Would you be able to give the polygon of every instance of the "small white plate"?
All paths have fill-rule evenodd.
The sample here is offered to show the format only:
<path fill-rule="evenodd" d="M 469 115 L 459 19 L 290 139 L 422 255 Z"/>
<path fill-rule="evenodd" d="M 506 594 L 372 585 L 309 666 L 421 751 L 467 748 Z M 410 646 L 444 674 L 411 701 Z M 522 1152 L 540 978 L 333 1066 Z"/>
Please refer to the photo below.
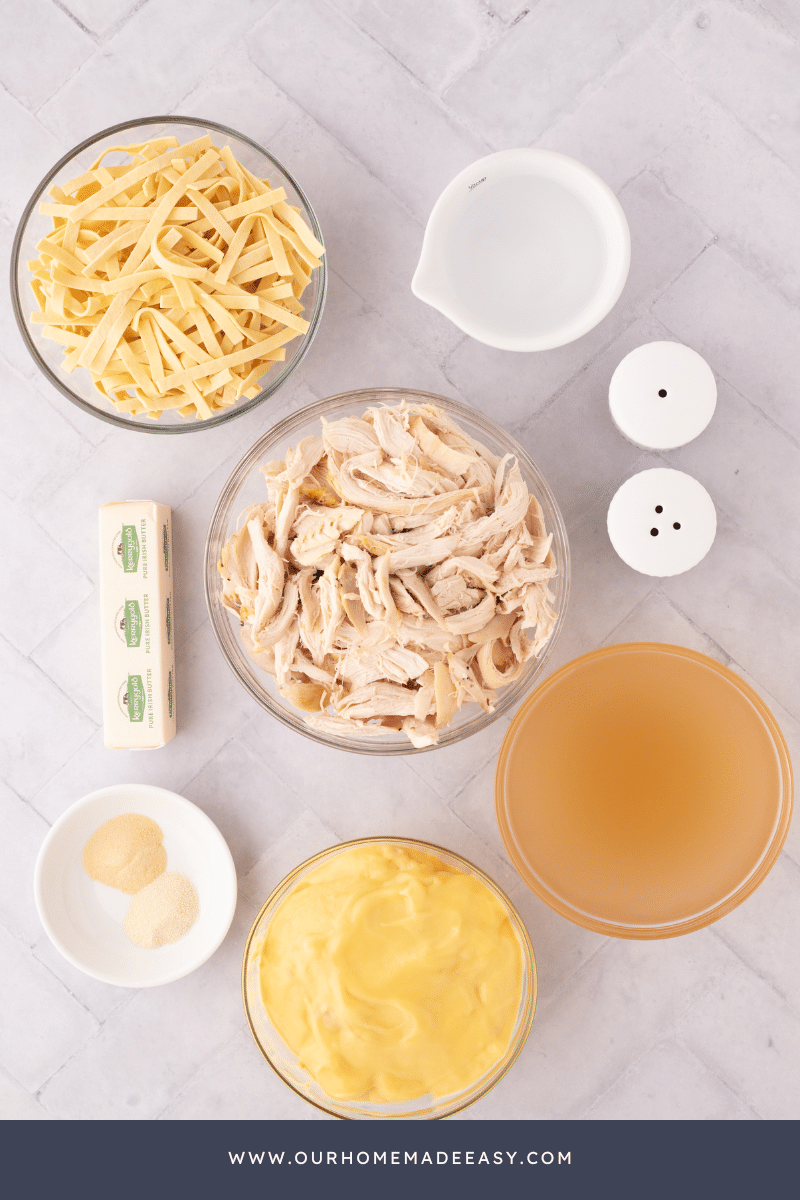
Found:
<path fill-rule="evenodd" d="M 77 801 L 54 823 L 39 852 L 34 873 L 34 895 L 39 915 L 49 939 L 66 959 L 87 974 L 108 983 L 135 989 L 172 982 L 192 972 L 209 958 L 223 941 L 233 919 L 237 895 L 236 870 L 227 844 L 211 819 L 191 802 L 174 793 L 151 785 L 126 784 L 101 789 Z M 83 848 L 91 835 L 109 818 L 131 812 L 140 813 L 156 821 L 163 831 L 168 870 L 182 873 L 193 883 L 199 897 L 199 916 L 187 934 L 178 941 L 150 951 L 136 946 L 124 933 L 123 922 L 132 897 L 91 879 L 82 865 Z"/>

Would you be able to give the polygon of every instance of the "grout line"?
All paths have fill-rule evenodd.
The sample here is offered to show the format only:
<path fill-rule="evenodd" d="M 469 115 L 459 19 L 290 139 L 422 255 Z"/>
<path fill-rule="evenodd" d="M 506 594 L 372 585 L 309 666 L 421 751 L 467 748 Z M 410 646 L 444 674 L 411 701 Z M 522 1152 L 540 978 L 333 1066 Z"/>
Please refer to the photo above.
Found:
<path fill-rule="evenodd" d="M 654 594 L 658 594 L 656 588 L 654 587 L 638 600 L 635 603 L 632 608 L 605 636 L 600 644 L 602 647 L 633 615 L 636 611 L 648 601 Z"/>
<path fill-rule="evenodd" d="M 719 931 L 713 924 L 708 927 L 710 933 L 753 975 L 761 982 L 775 993 L 786 1006 L 792 1009 L 793 1007 L 789 998 L 773 981 L 768 978 L 749 962 L 743 956 Z M 710 991 L 710 986 L 703 995 Z"/>
<path fill-rule="evenodd" d="M 674 1040 L 676 1045 L 683 1050 L 705 1070 L 727 1091 L 735 1098 L 737 1102 L 749 1109 L 758 1120 L 765 1120 L 761 1115 L 744 1095 L 738 1092 L 724 1079 L 719 1075 L 717 1071 L 701 1058 L 694 1049 L 684 1042 L 682 1038 L 676 1035 Z"/>
<path fill-rule="evenodd" d="M 22 1083 L 5 1064 L 0 1064 L 0 1074 L 4 1075 L 24 1091 L 24 1092 L 42 1113 L 46 1115 L 46 1111 L 36 1098 L 36 1095 L 29 1090 L 27 1086 Z M 16 1116 L 9 1116 L 4 1120 L 15 1120 Z"/>
<path fill-rule="evenodd" d="M 750 254 L 746 247 L 738 245 L 734 239 L 736 235 L 721 234 L 716 232 L 713 244 L 717 245 L 724 254 L 754 278 L 769 292 L 792 310 L 800 310 L 800 298 L 793 297 L 781 289 L 776 282 L 774 272 L 764 264 L 757 256 Z M 674 192 L 659 172 L 660 168 L 654 163 L 650 168 L 651 172 L 671 198 L 683 205 L 707 227 L 709 219 L 691 203 Z"/>
<path fill-rule="evenodd" d="M 679 1035 L 676 1039 L 678 1045 L 685 1049 L 689 1053 L 724 1086 L 736 1096 L 739 1095 L 733 1087 L 727 1083 L 726 1079 L 718 1073 L 716 1069 L 703 1057 L 702 1053 L 693 1047 L 689 1047 Z M 745 1100 L 742 1096 L 742 1100 L 751 1111 L 756 1115 L 759 1120 L 764 1120 L 769 1119 L 764 1117 L 750 1100 Z"/>
<path fill-rule="evenodd" d="M 200 1063 L 175 1094 L 171 1097 L 160 1111 L 151 1116 L 149 1120 L 162 1120 L 169 1111 L 175 1108 L 191 1086 L 194 1081 L 214 1058 L 228 1050 L 241 1036 L 242 1030 L 238 1029 L 229 1039 L 214 1050 L 211 1055 Z"/>
<path fill-rule="evenodd" d="M 445 101 L 443 97 L 418 77 L 379 40 L 360 26 L 349 16 L 328 0 L 322 0 L 326 7 L 361 38 L 375 46 L 392 61 L 395 65 L 413 84 L 418 89 L 432 101 L 441 112 L 466 133 L 480 142 L 491 153 L 495 148 L 484 135 L 476 131 Z M 458 80 L 453 80 L 443 89 L 447 91 Z M 493 44 L 497 45 L 504 35 Z M 487 51 L 493 48 L 487 46 Z"/>
<path fill-rule="evenodd" d="M 90 38 L 97 44 L 98 42 L 98 35 L 81 22 L 77 16 L 60 0 L 51 0 L 55 7 L 59 10 L 69 19 L 86 35 Z"/>
<path fill-rule="evenodd" d="M 660 598 L 691 626 L 694 631 L 705 641 L 709 643 L 720 653 L 724 666 L 730 667 L 734 661 L 732 655 L 704 629 L 669 596 L 659 586 L 649 595 L 656 595 Z"/>
<path fill-rule="evenodd" d="M 33 667 L 35 671 L 69 703 L 82 718 L 86 716 L 80 708 L 52 677 L 45 672 L 36 662 L 27 655 L 21 652 L 0 633 L 0 642 L 4 643 L 11 651 Z M 94 727 L 91 734 L 80 745 L 78 749 L 82 748 L 98 730 L 100 726 L 90 718 L 86 717 Z M 57 770 L 61 769 L 65 765 L 63 762 Z"/>
<path fill-rule="evenodd" d="M 665 1036 L 659 1036 L 643 1050 L 639 1055 L 632 1059 L 617 1077 L 602 1091 L 598 1093 L 585 1109 L 581 1113 L 578 1119 L 592 1119 L 591 1113 L 611 1091 L 626 1079 L 650 1053 L 664 1045 L 672 1039 L 670 1033 Z"/>
<path fill-rule="evenodd" d="M 544 1012 L 548 1011 L 560 998 L 566 989 L 579 974 L 616 940 L 604 935 L 597 935 L 601 939 L 594 949 L 573 968 L 563 975 L 548 999 L 539 998 L 537 1008 L 541 1007 Z M 511 891 L 512 900 L 519 887 L 515 886 Z M 520 879 L 520 885 L 526 888 L 524 881 Z"/>
<path fill-rule="evenodd" d="M 765 7 L 761 0 L 753 0 L 753 2 L 766 19 L 776 30 L 780 30 L 784 35 L 797 44 L 800 44 L 800 35 L 795 31 L 784 25 L 779 16 Z M 744 11 L 752 11 L 749 8 Z"/>
<path fill-rule="evenodd" d="M 379 177 L 368 164 L 343 143 L 336 134 L 316 117 L 296 98 L 287 92 L 250 56 L 248 51 L 249 60 L 255 69 L 261 73 L 265 79 L 293 104 L 300 113 L 325 133 L 347 160 L 364 170 L 371 179 L 380 185 L 383 190 L 390 192 L 393 201 L 422 229 L 422 223 L 419 218 L 407 205 L 403 197 L 384 180 Z"/>
<path fill-rule="evenodd" d="M 751 126 L 745 119 L 729 109 L 721 99 L 703 85 L 702 80 L 709 77 L 711 72 L 707 70 L 705 75 L 698 72 L 697 77 L 693 74 L 687 74 L 681 65 L 681 57 L 675 58 L 665 49 L 662 54 L 673 66 L 676 71 L 687 84 L 698 91 L 738 126 L 749 134 L 776 160 L 789 170 L 793 175 L 800 175 L 797 165 L 789 162 L 773 147 L 766 142 L 758 131 Z"/>
<path fill-rule="evenodd" d="M 47 1106 L 41 1098 L 44 1091 L 57 1077 L 63 1071 L 74 1061 L 81 1052 L 93 1042 L 99 1039 L 104 1026 L 98 1022 L 97 1027 L 73 1052 L 64 1061 L 40 1086 L 34 1095 L 34 1098 L 41 1103 L 43 1108 L 47 1109 Z M 96 1017 L 93 1018 L 97 1021 Z"/>

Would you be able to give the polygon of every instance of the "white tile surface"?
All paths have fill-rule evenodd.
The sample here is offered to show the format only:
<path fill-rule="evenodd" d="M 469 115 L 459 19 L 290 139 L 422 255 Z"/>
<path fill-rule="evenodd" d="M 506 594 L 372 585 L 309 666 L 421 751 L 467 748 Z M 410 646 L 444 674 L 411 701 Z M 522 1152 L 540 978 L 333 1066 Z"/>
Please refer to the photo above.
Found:
<path fill-rule="evenodd" d="M 457 118 L 424 90 L 380 47 L 327 6 L 310 0 L 281 0 L 256 27 L 248 45 L 253 61 L 377 176 L 387 182 L 410 211 L 424 221 L 439 191 L 453 175 L 489 150 L 487 144 L 468 132 Z M 319 70 L 325 71 L 326 88 L 319 87 Z M 318 47 L 313 57 L 306 52 L 309 43 Z M 296 38 L 298 25 L 304 29 L 305 39 Z M 397 111 L 404 112 L 404 121 L 397 122 Z M 359 78 L 358 89 L 352 86 L 353 77 Z"/>
<path fill-rule="evenodd" d="M 0 68 L 0 82 L 29 109 L 35 110 L 56 91 L 94 50 L 94 41 L 72 19 L 48 0 L 27 0 L 21 5 L 11 0 L 1 0 L 0 13 L 4 27 L 4 52 Z M 34 42 L 38 45 L 38 53 L 32 57 L 28 50 Z"/>
<path fill-rule="evenodd" d="M 97 1021 L 32 954 L 27 946 L 17 940 L 5 929 L 0 926 L 0 953 L 4 967 L 0 975 L 0 1002 L 4 1016 L 0 1032 L 0 1053 L 4 1067 L 32 1095 L 90 1040 L 98 1028 Z"/>
<path fill-rule="evenodd" d="M 718 0 L 710 0 L 703 9 L 705 20 L 700 23 L 691 9 L 670 26 L 662 43 L 664 51 L 693 83 L 713 96 L 791 166 L 800 167 L 800 154 L 796 134 L 796 107 L 786 101 L 796 88 L 800 65 L 800 45 L 796 39 L 764 21 L 759 5 L 748 0 L 741 6 Z"/>
<path fill-rule="evenodd" d="M 584 89 L 591 91 L 664 7 L 660 0 L 632 0 L 622 6 L 613 0 L 597 0 L 589 6 L 582 0 L 540 0 L 511 28 L 491 50 L 469 69 L 448 91 L 445 98 L 497 148 L 530 144 L 560 115 L 574 107 Z"/>
<path fill-rule="evenodd" d="M 796 1067 L 800 1050 L 800 1022 L 795 1009 L 782 1000 L 768 984 L 758 978 L 739 959 L 733 959 L 725 972 L 686 1014 L 677 1026 L 677 1033 L 694 1054 L 740 1096 L 747 1096 L 750 1106 L 764 1119 L 785 1119 L 787 1114 L 797 1113 L 800 1102 L 800 1079 Z"/>
<path fill-rule="evenodd" d="M 790 832 L 784 855 L 760 891 L 711 930 L 664 943 L 622 943 L 581 930 L 542 905 L 515 875 L 494 827 L 491 776 L 507 718 L 461 746 L 390 763 L 319 749 L 259 711 L 222 661 L 208 626 L 201 586 L 205 530 L 217 495 L 237 459 L 278 417 L 337 390 L 385 384 L 431 389 L 487 409 L 520 438 L 553 487 L 566 518 L 574 566 L 569 614 L 551 668 L 603 643 L 646 638 L 693 646 L 743 674 L 772 708 L 796 757 L 800 752 L 800 527 L 794 516 L 800 450 L 800 157 L 797 150 L 800 20 L 795 0 L 663 4 L 657 0 L 491 0 L 401 0 L 232 0 L 222 9 L 210 0 L 33 0 L 12 30 L 9 3 L 0 5 L 0 149 L 4 166 L 0 243 L 5 272 L 16 222 L 35 183 L 73 143 L 115 120 L 173 110 L 230 124 L 263 143 L 298 176 L 321 220 L 332 273 L 322 331 L 303 365 L 274 401 L 221 429 L 174 440 L 113 430 L 78 410 L 39 377 L 14 324 L 6 290 L 0 296 L 0 382 L 5 418 L 0 460 L 5 586 L 0 604 L 4 790 L 0 795 L 0 1117 L 317 1118 L 264 1065 L 245 1028 L 239 993 L 240 956 L 250 922 L 271 889 L 297 863 L 341 838 L 385 831 L 438 840 L 478 861 L 511 892 L 531 932 L 539 963 L 540 1003 L 531 1038 L 513 1070 L 468 1118 L 795 1119 L 800 1115 L 800 984 L 796 952 L 800 894 L 800 825 Z M 633 262 L 627 288 L 611 315 L 577 343 L 540 355 L 504 354 L 472 341 L 409 292 L 430 206 L 456 170 L 493 148 L 532 144 L 578 156 L 617 191 L 632 227 Z M 92 981 L 63 961 L 41 931 L 32 904 L 29 874 L 47 824 L 88 791 L 130 779 L 183 791 L 214 818 L 230 843 L 241 880 L 240 912 L 222 949 L 196 974 L 158 991 L 129 992 Z M 96 508 L 112 498 L 148 494 L 172 504 L 175 516 L 178 737 L 159 752 L 131 755 L 105 750 L 99 727 Z M 604 527 L 608 499 L 624 477 L 655 462 L 681 467 L 707 484 L 721 519 L 710 556 L 688 575 L 659 582 L 633 573 L 614 555 Z M 719 379 L 719 409 L 704 435 L 674 455 L 647 456 L 623 440 L 607 418 L 607 381 L 620 358 L 637 344 L 660 338 L 683 340 L 706 357 Z"/>
<path fill-rule="evenodd" d="M 669 1120 L 679 1110 L 683 1120 L 749 1120 L 758 1118 L 740 1102 L 737 1095 L 683 1047 L 668 1040 L 649 1051 L 586 1114 L 592 1120 Z"/>
<path fill-rule="evenodd" d="M 403 22 L 396 21 L 396 9 L 378 0 L 334 0 L 335 6 L 384 48 L 416 77 L 434 91 L 440 93 L 470 65 L 503 31 L 503 26 L 496 13 L 476 0 L 442 0 L 432 5 L 426 0 L 405 0 Z"/>
<path fill-rule="evenodd" d="M 35 907 L 32 882 L 34 865 L 41 844 L 48 831 L 48 825 L 33 808 L 21 800 L 4 783 L 0 786 L 0 922 L 26 944 L 31 945 L 41 936 L 41 927 Z"/>

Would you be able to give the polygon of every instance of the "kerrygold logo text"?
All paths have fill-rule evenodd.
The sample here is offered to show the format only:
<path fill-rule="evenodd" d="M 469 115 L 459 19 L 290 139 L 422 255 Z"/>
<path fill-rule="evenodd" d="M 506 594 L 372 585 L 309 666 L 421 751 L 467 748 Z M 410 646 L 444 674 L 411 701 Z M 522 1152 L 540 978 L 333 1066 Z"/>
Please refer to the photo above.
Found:
<path fill-rule="evenodd" d="M 137 600 L 127 600 L 117 613 L 115 625 L 119 638 L 130 648 L 140 647 L 143 629 L 143 623 L 141 610 Z"/>
<path fill-rule="evenodd" d="M 116 553 L 118 560 L 121 564 L 125 573 L 135 573 L 138 569 L 140 553 L 140 545 L 138 535 L 134 525 L 123 525 L 121 530 L 116 548 Z"/>
<path fill-rule="evenodd" d="M 127 682 L 122 695 L 122 706 L 127 712 L 128 717 L 131 722 L 143 722 L 146 705 L 146 695 L 141 675 L 128 675 Z"/>

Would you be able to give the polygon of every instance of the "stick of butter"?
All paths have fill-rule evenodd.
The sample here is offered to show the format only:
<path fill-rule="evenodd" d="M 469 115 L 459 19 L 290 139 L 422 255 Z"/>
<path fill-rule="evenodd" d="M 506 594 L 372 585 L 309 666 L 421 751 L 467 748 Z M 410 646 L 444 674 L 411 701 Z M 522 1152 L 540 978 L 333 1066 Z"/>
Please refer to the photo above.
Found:
<path fill-rule="evenodd" d="M 170 507 L 149 501 L 131 501 L 106 504 L 100 508 L 100 568 L 103 678 L 104 740 L 108 748 L 142 749 L 163 747 L 176 734 L 171 523 Z"/>

